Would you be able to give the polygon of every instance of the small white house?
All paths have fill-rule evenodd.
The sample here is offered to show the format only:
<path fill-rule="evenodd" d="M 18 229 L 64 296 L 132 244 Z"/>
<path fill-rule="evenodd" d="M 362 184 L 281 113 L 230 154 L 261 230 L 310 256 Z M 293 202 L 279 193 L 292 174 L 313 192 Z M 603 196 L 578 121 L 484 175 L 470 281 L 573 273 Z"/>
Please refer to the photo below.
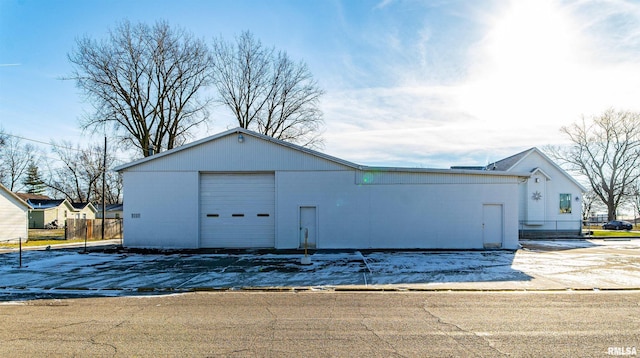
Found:
<path fill-rule="evenodd" d="M 108 219 L 121 219 L 123 214 L 123 204 L 109 204 L 105 206 L 105 217 Z M 95 205 L 97 211 L 95 215 L 97 219 L 102 219 L 102 214 L 103 210 L 102 208 L 102 204 Z"/>
<path fill-rule="evenodd" d="M 28 213 L 31 206 L 1 184 L 0 185 L 0 243 L 5 242 L 16 242 L 19 240 L 26 241 L 28 237 Z"/>
<path fill-rule="evenodd" d="M 75 211 L 72 214 L 74 219 L 85 219 L 92 220 L 96 218 L 97 208 L 91 203 L 85 202 L 87 203 L 71 203 Z"/>
<path fill-rule="evenodd" d="M 519 217 L 521 237 L 542 237 L 572 235 L 580 235 L 582 230 L 582 194 L 587 191 L 584 187 L 537 148 L 532 148 L 522 152 L 488 165 L 486 169 L 493 171 L 516 172 L 528 172 L 532 175 L 520 185 L 519 194 L 520 198 Z"/>
<path fill-rule="evenodd" d="M 67 218 L 74 218 L 74 214 L 76 210 L 68 200 L 64 199 L 29 199 L 28 202 L 32 207 L 29 213 L 29 228 L 34 229 L 42 229 L 46 228 L 48 224 L 56 223 L 60 227 L 64 227 Z"/>
<path fill-rule="evenodd" d="M 359 165 L 318 152 L 243 129 L 234 129 L 146 158 L 116 168 L 123 176 L 124 194 L 127 204 L 124 210 L 124 246 L 141 248 L 265 248 L 292 249 L 305 247 L 328 248 L 394 248 L 450 249 L 517 248 L 520 212 L 519 194 L 523 182 L 527 182 L 532 175 L 529 171 L 506 171 L 372 167 Z"/>

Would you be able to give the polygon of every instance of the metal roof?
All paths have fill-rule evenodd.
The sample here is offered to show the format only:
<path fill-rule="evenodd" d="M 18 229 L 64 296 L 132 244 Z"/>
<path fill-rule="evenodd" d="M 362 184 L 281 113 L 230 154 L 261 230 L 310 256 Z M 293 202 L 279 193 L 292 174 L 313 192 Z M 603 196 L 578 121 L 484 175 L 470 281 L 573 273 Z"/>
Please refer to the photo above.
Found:
<path fill-rule="evenodd" d="M 486 166 L 486 170 L 508 171 L 510 169 L 535 150 L 538 149 L 534 147 L 513 155 L 498 161 L 490 164 Z"/>
<path fill-rule="evenodd" d="M 250 136 L 298 151 L 320 158 L 361 171 L 405 172 L 412 173 L 439 173 L 454 174 L 473 175 L 512 176 L 529 177 L 531 173 L 516 173 L 512 172 L 508 173 L 492 171 L 481 171 L 469 169 L 445 169 L 423 168 L 393 167 L 387 167 L 369 166 L 361 165 L 332 156 L 307 148 L 242 128 L 234 128 L 184 145 L 158 154 L 140 159 L 114 168 L 115 171 L 122 171 L 147 162 L 162 158 L 187 149 L 233 134 L 240 134 Z"/>
<path fill-rule="evenodd" d="M 123 204 L 107 204 L 105 210 L 108 211 L 122 211 L 123 209 Z M 95 204 L 94 206 L 97 210 L 97 212 L 101 212 L 102 210 L 102 205 L 100 204 Z"/>
<path fill-rule="evenodd" d="M 97 211 L 96 207 L 93 204 L 89 202 L 84 202 L 80 203 L 71 203 L 74 209 L 78 210 L 82 210 L 88 207 L 89 207 L 89 209 L 95 212 L 96 211 Z"/>
<path fill-rule="evenodd" d="M 16 195 L 26 202 L 27 200 L 32 199 L 53 199 L 49 197 L 48 196 L 39 194 L 23 193 L 13 193 Z"/>
<path fill-rule="evenodd" d="M 248 135 L 283 146 L 290 148 L 346 166 L 351 167 L 356 169 L 360 167 L 356 164 L 322 153 L 300 146 L 268 136 L 242 128 L 238 127 L 189 143 L 173 149 L 140 159 L 114 168 L 115 171 L 121 171 L 137 165 L 161 158 L 208 142 L 213 141 L 231 134 L 239 134 Z"/>
<path fill-rule="evenodd" d="M 527 157 L 533 153 L 537 153 L 562 173 L 570 180 L 580 188 L 584 193 L 588 190 L 570 175 L 563 169 L 546 155 L 536 147 L 533 147 L 524 151 L 503 159 L 491 164 L 487 165 L 487 170 L 492 171 L 508 171 L 510 170 Z M 548 177 L 546 173 L 543 172 L 544 175 Z"/>
<path fill-rule="evenodd" d="M 67 200 L 65 199 L 30 199 L 27 201 L 33 208 L 34 209 L 48 209 L 53 208 L 59 206 L 64 202 Z"/>

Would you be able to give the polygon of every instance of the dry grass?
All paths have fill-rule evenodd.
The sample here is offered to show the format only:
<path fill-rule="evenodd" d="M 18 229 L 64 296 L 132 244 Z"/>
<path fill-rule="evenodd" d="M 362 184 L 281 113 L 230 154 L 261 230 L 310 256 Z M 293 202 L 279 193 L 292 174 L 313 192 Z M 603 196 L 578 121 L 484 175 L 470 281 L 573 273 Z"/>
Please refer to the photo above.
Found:
<path fill-rule="evenodd" d="M 588 225 L 584 226 L 584 231 L 588 230 L 593 232 L 593 237 L 636 237 L 640 236 L 640 233 L 637 232 L 640 231 L 640 224 L 634 224 L 632 221 L 633 226 L 632 231 L 620 230 L 606 230 L 602 229 L 602 224 L 596 224 Z"/>
<path fill-rule="evenodd" d="M 29 229 L 28 238 L 29 242 L 33 241 L 48 240 L 65 240 L 65 232 L 64 228 L 60 229 Z"/>
<path fill-rule="evenodd" d="M 22 247 L 37 246 L 44 246 L 73 243 L 80 243 L 84 242 L 84 239 L 65 239 L 65 229 L 29 229 L 28 241 L 22 243 Z M 5 243 L 1 247 L 15 248 L 19 247 L 19 243 Z M 102 241 L 99 239 L 91 239 L 90 241 Z"/>
<path fill-rule="evenodd" d="M 43 239 L 41 240 L 36 240 L 34 241 L 30 240 L 27 242 L 22 244 L 23 247 L 36 246 L 49 246 L 62 244 L 75 243 L 79 243 L 84 242 L 84 240 L 78 239 L 71 240 L 59 239 L 47 240 L 49 239 Z M 8 244 L 2 246 L 7 247 L 14 247 L 14 248 L 19 246 L 19 244 Z M 95 240 L 88 240 L 91 241 L 97 241 Z"/>
<path fill-rule="evenodd" d="M 601 237 L 636 237 L 640 236 L 640 234 L 637 232 L 621 230 L 605 230 L 599 229 L 601 230 L 592 230 L 593 234 L 592 237 L 596 238 Z"/>

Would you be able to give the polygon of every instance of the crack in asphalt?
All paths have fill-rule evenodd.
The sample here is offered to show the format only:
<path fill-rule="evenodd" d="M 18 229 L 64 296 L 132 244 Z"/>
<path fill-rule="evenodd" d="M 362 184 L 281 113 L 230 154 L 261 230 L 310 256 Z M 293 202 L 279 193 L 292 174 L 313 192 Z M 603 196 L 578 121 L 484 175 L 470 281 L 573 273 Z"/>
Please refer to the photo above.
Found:
<path fill-rule="evenodd" d="M 366 331 L 370 333 L 374 336 L 380 341 L 390 348 L 391 353 L 395 354 L 396 356 L 403 357 L 408 357 L 401 354 L 393 344 L 389 341 L 378 334 L 375 329 L 371 328 L 366 322 L 369 317 L 362 312 L 362 308 L 359 308 L 358 312 L 359 312 L 361 317 L 360 324 L 364 327 Z"/>
<path fill-rule="evenodd" d="M 467 330 L 454 323 L 446 321 L 429 310 L 426 305 L 422 305 L 423 311 L 436 320 L 438 324 L 450 327 L 455 331 L 463 333 L 462 335 L 453 335 L 449 333 L 450 331 L 443 330 L 438 327 L 435 328 L 457 343 L 470 356 L 477 356 L 477 355 L 489 357 L 494 357 L 498 355 L 505 357 L 509 355 L 505 353 L 494 346 L 492 342 L 484 336 L 472 331 Z M 476 337 L 472 342 L 490 348 L 492 352 L 484 354 L 484 350 L 478 350 L 474 343 L 474 346 L 470 347 L 461 340 L 460 337 Z"/>
<path fill-rule="evenodd" d="M 116 323 L 112 324 L 108 327 L 100 331 L 96 331 L 88 338 L 88 342 L 93 345 L 112 348 L 113 352 L 113 356 L 117 355 L 119 351 L 118 346 L 105 341 L 101 342 L 99 341 L 99 337 L 106 334 L 111 331 L 119 328 L 130 322 L 130 320 L 121 320 Z M 131 316 L 133 316 L 145 311 L 145 307 L 139 307 L 138 309 L 128 314 Z"/>
<path fill-rule="evenodd" d="M 113 356 L 116 356 L 118 353 L 118 349 L 115 345 L 104 342 L 105 343 L 96 342 L 92 336 L 88 341 L 93 345 L 99 346 L 102 347 L 107 347 L 113 349 Z"/>
<path fill-rule="evenodd" d="M 65 328 L 70 327 L 92 323 L 99 322 L 95 320 L 89 320 L 87 321 L 83 321 L 70 323 L 50 328 L 43 330 L 37 332 L 43 334 L 45 333 L 54 331 Z"/>

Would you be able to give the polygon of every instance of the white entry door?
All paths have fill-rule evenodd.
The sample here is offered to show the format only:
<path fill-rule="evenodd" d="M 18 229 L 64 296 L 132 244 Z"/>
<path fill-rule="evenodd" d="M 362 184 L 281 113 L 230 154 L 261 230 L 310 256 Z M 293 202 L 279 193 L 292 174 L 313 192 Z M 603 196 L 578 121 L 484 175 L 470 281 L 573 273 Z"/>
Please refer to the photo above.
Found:
<path fill-rule="evenodd" d="M 503 241 L 503 206 L 500 204 L 483 204 L 483 222 L 482 226 L 483 232 L 483 242 L 484 248 L 501 248 Z"/>
<path fill-rule="evenodd" d="M 307 248 L 316 248 L 317 230 L 317 226 L 316 207 L 312 206 L 307 206 L 303 207 L 300 207 L 300 248 L 305 248 L 305 237 L 306 241 Z"/>

